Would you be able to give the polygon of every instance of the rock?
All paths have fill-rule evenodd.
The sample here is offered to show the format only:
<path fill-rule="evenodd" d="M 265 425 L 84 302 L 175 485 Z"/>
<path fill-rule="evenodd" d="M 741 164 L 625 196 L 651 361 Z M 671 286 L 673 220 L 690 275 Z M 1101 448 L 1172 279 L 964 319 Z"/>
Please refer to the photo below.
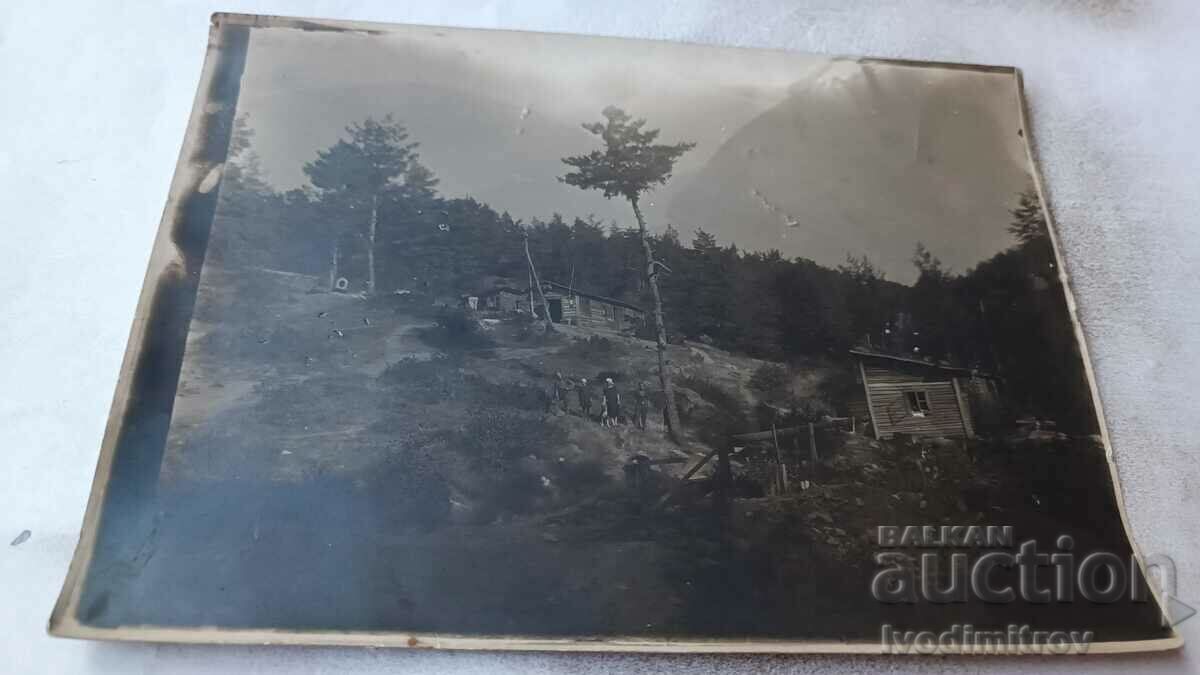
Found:
<path fill-rule="evenodd" d="M 865 506 L 865 503 L 863 499 L 857 496 L 854 500 L 856 506 L 861 507 Z"/>

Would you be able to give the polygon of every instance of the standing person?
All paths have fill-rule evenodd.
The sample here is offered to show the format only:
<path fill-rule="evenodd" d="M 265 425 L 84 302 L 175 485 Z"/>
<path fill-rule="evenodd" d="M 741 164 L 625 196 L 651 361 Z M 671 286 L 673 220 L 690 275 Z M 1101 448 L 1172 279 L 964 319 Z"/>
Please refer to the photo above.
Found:
<path fill-rule="evenodd" d="M 581 378 L 577 390 L 577 395 L 580 408 L 582 415 L 586 418 L 590 418 L 591 404 L 591 393 L 588 384 L 587 378 Z"/>
<path fill-rule="evenodd" d="M 635 394 L 635 424 L 640 430 L 645 430 L 647 425 L 647 418 L 650 407 L 650 401 L 645 382 L 639 382 L 637 390 Z"/>
<path fill-rule="evenodd" d="M 560 371 L 556 371 L 555 376 L 555 381 L 553 387 L 553 406 L 565 413 L 567 410 L 568 403 L 567 399 L 568 393 L 568 388 L 567 383 L 563 375 Z"/>
<path fill-rule="evenodd" d="M 611 378 L 606 378 L 604 386 L 603 395 L 609 421 L 614 426 L 619 423 L 621 416 L 620 397 L 619 392 Z"/>
<path fill-rule="evenodd" d="M 561 402 L 561 409 L 564 414 L 569 414 L 570 412 L 569 408 L 570 400 L 574 396 L 575 383 L 572 378 L 566 378 L 563 382 L 563 388 Z"/>
<path fill-rule="evenodd" d="M 557 382 L 553 382 L 547 389 L 542 390 L 541 394 L 545 405 L 545 414 L 550 415 L 554 414 L 558 406 L 558 389 Z"/>

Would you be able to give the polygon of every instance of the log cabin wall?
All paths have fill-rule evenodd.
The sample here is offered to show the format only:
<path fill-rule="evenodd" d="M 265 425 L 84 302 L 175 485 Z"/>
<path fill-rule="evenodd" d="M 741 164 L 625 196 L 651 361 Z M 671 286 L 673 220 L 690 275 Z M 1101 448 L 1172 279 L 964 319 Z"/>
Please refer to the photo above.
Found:
<path fill-rule="evenodd" d="M 880 438 L 890 438 L 896 433 L 905 433 L 915 436 L 945 436 L 950 437 L 966 435 L 959 405 L 952 382 L 891 383 L 870 384 L 872 404 Z M 908 398 L 908 392 L 922 392 L 929 404 L 929 410 L 916 415 L 911 408 Z"/>
<path fill-rule="evenodd" d="M 898 433 L 920 436 L 972 437 L 974 433 L 968 400 L 959 381 L 961 374 L 954 369 L 940 367 L 934 364 L 922 364 L 884 357 L 858 356 L 858 362 L 864 395 L 850 401 L 850 413 L 858 417 L 869 416 L 874 424 L 876 437 L 887 439 Z"/>
<path fill-rule="evenodd" d="M 619 331 L 636 328 L 641 319 L 642 314 L 636 310 L 605 302 L 600 299 L 579 295 L 576 302 L 577 310 L 574 315 L 576 325 L 587 328 L 598 330 Z"/>

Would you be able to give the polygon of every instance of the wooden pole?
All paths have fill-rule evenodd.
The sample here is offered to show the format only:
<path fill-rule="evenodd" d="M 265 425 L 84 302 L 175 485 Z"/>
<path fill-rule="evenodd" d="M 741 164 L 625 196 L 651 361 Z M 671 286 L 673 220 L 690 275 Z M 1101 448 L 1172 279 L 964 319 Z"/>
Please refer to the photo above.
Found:
<path fill-rule="evenodd" d="M 865 367 L 861 358 L 857 361 L 863 386 L 867 405 L 872 427 L 873 434 L 876 440 L 881 440 L 881 436 L 874 408 L 869 381 L 866 374 Z"/>
<path fill-rule="evenodd" d="M 718 451 L 717 450 L 713 450 L 708 453 L 699 461 L 685 473 L 681 480 L 682 481 L 687 481 L 716 455 Z"/>
<path fill-rule="evenodd" d="M 723 444 L 718 447 L 717 481 L 715 495 L 718 514 L 723 521 L 731 515 L 732 505 L 732 472 L 730 460 L 730 449 Z"/>
<path fill-rule="evenodd" d="M 788 482 L 787 467 L 784 461 L 779 443 L 775 425 L 773 423 L 772 429 L 774 449 L 778 468 L 777 473 L 777 478 L 779 485 L 779 493 L 786 493 L 788 489 Z"/>
<path fill-rule="evenodd" d="M 812 472 L 814 479 L 816 478 L 819 459 L 815 438 L 815 431 L 813 423 L 809 421 L 808 426 L 810 451 L 812 466 Z"/>
<path fill-rule="evenodd" d="M 378 194 L 372 194 L 368 236 L 368 243 L 367 252 L 368 264 L 366 290 L 368 295 L 373 295 L 376 288 L 376 278 L 375 251 L 378 217 Z"/>
<path fill-rule="evenodd" d="M 657 281 L 654 258 L 645 221 L 636 197 L 631 197 L 630 201 L 639 227 L 639 232 L 645 259 L 645 275 L 651 289 L 653 301 L 653 313 L 655 322 L 659 377 L 665 400 L 668 435 L 673 442 L 679 443 L 682 438 L 682 428 L 675 404 L 674 390 L 670 370 L 670 361 L 668 355 L 668 348 L 661 296 Z"/>
<path fill-rule="evenodd" d="M 524 251 L 526 256 L 530 275 L 536 288 L 543 307 L 544 317 L 544 329 L 547 334 L 553 332 L 552 322 L 549 305 L 542 288 L 530 252 L 527 232 L 523 232 Z"/>
<path fill-rule="evenodd" d="M 959 378 L 952 376 L 951 381 L 955 396 L 961 424 L 965 438 L 974 438 L 974 433 L 969 406 L 959 383 Z"/>
<path fill-rule="evenodd" d="M 329 285 L 330 291 L 336 290 L 336 284 L 338 276 L 339 256 L 340 243 L 339 238 L 335 236 L 332 250 Z"/>

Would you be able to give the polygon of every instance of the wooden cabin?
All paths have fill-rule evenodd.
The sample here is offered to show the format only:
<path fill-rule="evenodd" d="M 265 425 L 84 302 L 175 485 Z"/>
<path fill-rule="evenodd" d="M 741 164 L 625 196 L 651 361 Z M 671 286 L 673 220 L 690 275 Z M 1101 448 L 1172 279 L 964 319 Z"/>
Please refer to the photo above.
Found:
<path fill-rule="evenodd" d="M 574 325 L 595 330 L 605 330 L 617 332 L 632 332 L 641 326 L 645 319 L 645 312 L 638 306 L 619 300 L 581 291 L 578 289 L 551 281 L 543 281 L 541 285 L 550 311 L 550 317 L 553 322 Z M 538 316 L 542 316 L 541 298 L 534 296 L 534 310 Z"/>
<path fill-rule="evenodd" d="M 850 414 L 859 420 L 870 421 L 875 438 L 888 439 L 899 433 L 920 437 L 940 436 L 973 438 L 980 420 L 986 422 L 994 418 L 998 409 L 998 393 L 993 379 L 975 371 L 946 364 L 853 348 L 850 352 L 855 361 L 856 381 L 862 388 L 849 404 Z"/>
<path fill-rule="evenodd" d="M 529 305 L 529 290 L 503 286 L 490 289 L 480 293 L 476 296 L 465 296 L 469 297 L 477 297 L 477 304 L 475 308 L 480 311 L 501 312 L 507 312 L 528 311 Z"/>

